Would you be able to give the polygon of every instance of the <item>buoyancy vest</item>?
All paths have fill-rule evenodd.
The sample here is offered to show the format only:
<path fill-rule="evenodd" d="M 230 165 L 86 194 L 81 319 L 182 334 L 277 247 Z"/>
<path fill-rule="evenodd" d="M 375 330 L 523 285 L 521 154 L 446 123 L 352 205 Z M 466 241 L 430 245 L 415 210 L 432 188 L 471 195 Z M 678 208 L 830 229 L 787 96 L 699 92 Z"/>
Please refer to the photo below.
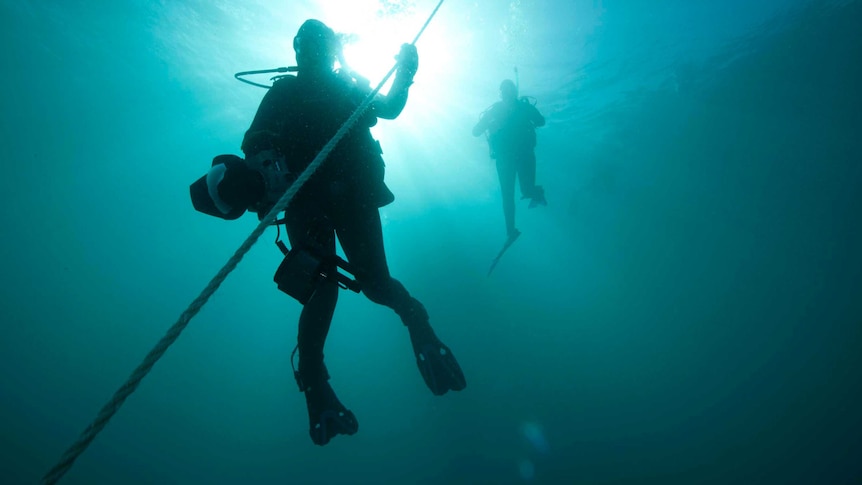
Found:
<path fill-rule="evenodd" d="M 276 81 L 258 111 L 268 113 L 263 124 L 271 126 L 252 126 L 250 132 L 257 128 L 268 130 L 274 134 L 273 145 L 284 158 L 288 171 L 297 175 L 302 172 L 367 96 L 353 79 L 345 75 L 334 73 L 330 76 L 310 78 L 287 76 Z M 341 140 L 309 183 L 319 190 L 337 189 L 337 196 L 356 198 L 363 202 L 369 202 L 379 207 L 391 203 L 394 197 L 384 183 L 384 166 L 379 143 L 371 136 L 370 129 L 378 121 L 372 110 L 368 110 Z"/>

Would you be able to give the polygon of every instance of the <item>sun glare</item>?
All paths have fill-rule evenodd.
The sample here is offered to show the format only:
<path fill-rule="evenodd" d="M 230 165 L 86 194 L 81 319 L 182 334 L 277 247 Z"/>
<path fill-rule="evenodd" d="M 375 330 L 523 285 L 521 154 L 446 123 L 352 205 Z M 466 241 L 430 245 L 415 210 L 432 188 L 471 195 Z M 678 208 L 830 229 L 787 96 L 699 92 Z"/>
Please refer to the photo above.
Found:
<path fill-rule="evenodd" d="M 486 169 L 485 164 L 464 162 L 477 158 L 483 161 L 487 156 L 483 141 L 469 135 L 475 113 L 483 108 L 464 98 L 465 93 L 455 65 L 469 42 L 463 37 L 470 32 L 459 30 L 452 13 L 443 8 L 417 42 L 420 66 L 407 108 L 395 123 L 381 123 L 372 130 L 382 144 L 387 162 L 387 179 L 392 186 L 399 189 L 401 205 L 421 205 L 431 199 L 457 199 L 476 196 L 478 186 L 491 190 L 496 179 Z M 438 2 L 432 0 L 417 2 L 382 2 L 378 0 L 353 0 L 322 5 L 319 17 L 343 37 L 345 61 L 351 69 L 367 78 L 374 87 L 396 63 L 394 57 L 402 44 L 412 42 Z M 385 85 L 382 94 L 389 90 Z"/>
<path fill-rule="evenodd" d="M 382 3 L 378 0 L 353 0 L 349 2 L 334 2 L 322 8 L 327 23 L 343 37 L 345 59 L 350 68 L 369 78 L 373 84 L 377 82 L 391 69 L 395 62 L 394 57 L 399 51 L 401 44 L 411 42 L 430 12 L 420 12 L 418 8 L 383 8 L 388 3 Z M 435 55 L 427 45 L 423 45 L 422 57 Z M 390 7 L 395 2 L 389 2 Z"/>

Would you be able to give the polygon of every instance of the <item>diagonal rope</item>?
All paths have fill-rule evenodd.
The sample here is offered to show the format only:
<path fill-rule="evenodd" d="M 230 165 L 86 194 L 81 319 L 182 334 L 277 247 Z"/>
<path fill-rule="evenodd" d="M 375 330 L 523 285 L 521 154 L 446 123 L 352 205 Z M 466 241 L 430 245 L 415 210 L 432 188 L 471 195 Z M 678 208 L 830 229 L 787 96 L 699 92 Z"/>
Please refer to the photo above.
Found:
<path fill-rule="evenodd" d="M 174 343 L 191 320 L 201 309 L 257 241 L 267 227 L 274 223 L 278 215 L 288 207 L 296 194 L 324 162 L 337 144 L 356 123 L 372 102 L 381 89 L 398 67 L 397 62 L 376 87 L 363 101 L 268 213 L 200 294 L 181 315 L 177 321 L 147 355 L 144 360 L 133 372 L 127 381 L 114 394 L 111 399 L 100 411 L 94 420 L 65 452 L 57 463 L 42 479 L 42 484 L 56 484 L 73 465 L 76 460 L 102 430 L 170 346 Z M 414 45 L 437 12 L 444 0 L 440 1 L 414 40 Z"/>

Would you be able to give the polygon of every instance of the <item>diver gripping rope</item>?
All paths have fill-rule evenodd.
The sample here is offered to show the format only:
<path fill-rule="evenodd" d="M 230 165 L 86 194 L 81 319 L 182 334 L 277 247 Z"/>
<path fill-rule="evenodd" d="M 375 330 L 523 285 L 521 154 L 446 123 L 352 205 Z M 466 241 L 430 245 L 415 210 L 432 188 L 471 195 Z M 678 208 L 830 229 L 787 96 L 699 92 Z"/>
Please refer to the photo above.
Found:
<path fill-rule="evenodd" d="M 82 433 L 77 440 L 64 453 L 61 458 L 42 479 L 42 484 L 55 484 L 66 474 L 73 464 L 110 420 L 166 351 L 177 339 L 189 322 L 201 309 L 256 242 L 268 226 L 275 222 L 277 215 L 288 207 L 295 195 L 327 158 L 336 145 L 346 134 L 370 105 L 375 97 L 397 68 L 397 62 L 376 87 L 355 110 L 297 179 L 257 226 L 200 294 L 180 316 L 178 320 L 147 355 L 144 360 L 133 372 L 127 381 L 114 394 L 111 399 L 100 411 L 95 419 Z M 411 44 L 416 43 L 445 0 L 440 0 Z"/>

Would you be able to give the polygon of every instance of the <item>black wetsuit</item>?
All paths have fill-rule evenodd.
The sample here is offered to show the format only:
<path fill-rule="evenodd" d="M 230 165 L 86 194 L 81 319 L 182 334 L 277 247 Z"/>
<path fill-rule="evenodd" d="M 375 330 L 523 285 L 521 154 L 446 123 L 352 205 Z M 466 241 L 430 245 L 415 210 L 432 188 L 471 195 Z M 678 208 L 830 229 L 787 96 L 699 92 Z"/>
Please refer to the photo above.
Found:
<path fill-rule="evenodd" d="M 390 275 L 384 249 L 379 208 L 393 201 L 394 197 L 384 183 L 384 166 L 379 145 L 372 137 L 369 128 L 378 121 L 372 107 L 339 143 L 315 175 L 304 185 L 286 211 L 286 226 L 291 246 L 295 248 L 313 243 L 334 255 L 336 236 L 365 295 L 374 302 L 392 308 L 408 326 L 415 321 L 427 325 L 428 317 L 422 304 L 410 295 L 401 283 Z M 319 77 L 286 77 L 276 82 L 263 99 L 241 147 L 248 157 L 260 150 L 274 147 L 283 154 L 292 173 L 302 172 L 366 96 L 367 92 L 346 76 L 332 73 Z M 300 357 L 299 372 L 302 380 L 308 386 L 326 377 L 323 362 L 323 350 L 338 296 L 338 286 L 333 282 L 325 281 L 304 306 L 300 316 L 298 343 Z"/>
<path fill-rule="evenodd" d="M 545 124 L 544 118 L 534 106 L 523 100 L 499 101 L 485 112 L 473 131 L 476 136 L 487 131 L 491 158 L 495 159 L 501 188 L 507 235 L 512 236 L 515 231 L 515 208 L 514 195 L 516 174 L 519 181 L 522 197 L 533 198 L 538 189 L 535 184 L 536 170 L 536 160 L 534 151 L 536 143 L 535 127 L 539 127 Z"/>

